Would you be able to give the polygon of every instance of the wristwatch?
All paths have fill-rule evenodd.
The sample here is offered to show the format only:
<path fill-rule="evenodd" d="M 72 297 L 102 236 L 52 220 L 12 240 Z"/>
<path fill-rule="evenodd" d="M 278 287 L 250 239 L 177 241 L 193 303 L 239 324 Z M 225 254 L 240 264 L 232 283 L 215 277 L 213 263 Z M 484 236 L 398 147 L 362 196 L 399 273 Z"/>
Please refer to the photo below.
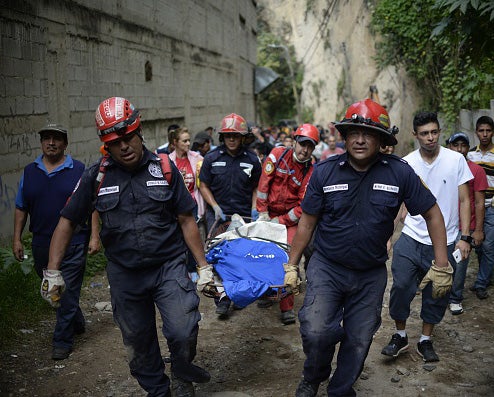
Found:
<path fill-rule="evenodd" d="M 460 240 L 466 241 L 467 243 L 472 244 L 473 238 L 469 235 L 461 235 Z"/>

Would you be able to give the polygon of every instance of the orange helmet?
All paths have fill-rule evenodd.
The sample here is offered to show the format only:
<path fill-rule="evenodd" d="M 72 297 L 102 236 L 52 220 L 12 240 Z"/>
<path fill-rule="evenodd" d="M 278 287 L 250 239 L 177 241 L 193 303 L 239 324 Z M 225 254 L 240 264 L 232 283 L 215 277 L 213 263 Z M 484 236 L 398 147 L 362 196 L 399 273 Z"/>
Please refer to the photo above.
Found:
<path fill-rule="evenodd" d="M 140 127 L 140 114 L 129 101 L 121 97 L 111 97 L 100 103 L 95 113 L 95 118 L 98 135 L 101 141 L 105 143 L 115 140 L 134 131 Z"/>
<path fill-rule="evenodd" d="M 244 135 L 248 134 L 248 128 L 246 120 L 241 116 L 235 113 L 231 113 L 223 118 L 221 122 L 221 127 L 218 133 L 238 133 Z"/>
<path fill-rule="evenodd" d="M 339 132 L 346 138 L 346 134 L 350 128 L 357 126 L 379 132 L 384 136 L 384 145 L 392 146 L 398 144 L 395 135 L 400 131 L 396 126 L 390 127 L 390 121 L 389 116 L 385 108 L 370 99 L 365 99 L 351 105 L 347 110 L 343 120 L 335 125 Z"/>
<path fill-rule="evenodd" d="M 310 140 L 314 145 L 315 147 L 319 142 L 319 130 L 314 125 L 306 123 L 299 126 L 293 136 L 294 136 L 295 141 L 300 142 L 307 141 L 305 140 Z"/>

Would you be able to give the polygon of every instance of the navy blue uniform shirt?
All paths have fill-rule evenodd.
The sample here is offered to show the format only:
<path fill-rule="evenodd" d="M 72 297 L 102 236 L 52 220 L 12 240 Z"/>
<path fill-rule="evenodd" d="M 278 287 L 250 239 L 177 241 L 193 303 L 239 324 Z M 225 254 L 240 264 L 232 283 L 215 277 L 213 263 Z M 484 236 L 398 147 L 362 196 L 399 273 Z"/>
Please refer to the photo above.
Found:
<path fill-rule="evenodd" d="M 257 156 L 254 152 L 242 147 L 240 153 L 234 157 L 227 153 L 225 146 L 223 145 L 206 154 L 204 158 L 200 173 L 200 181 L 205 182 L 209 187 L 215 199 L 225 214 L 231 215 L 237 213 L 242 216 L 251 217 L 252 201 L 252 195 L 254 190 L 257 186 L 261 175 L 261 165 Z"/>
<path fill-rule="evenodd" d="M 186 251 L 184 239 L 177 218 L 178 214 L 192 211 L 195 203 L 187 189 L 180 173 L 171 161 L 172 174 L 171 187 L 162 173 L 159 157 L 144 148 L 143 157 L 137 169 L 131 172 L 123 168 L 110 157 L 102 184 L 96 197 L 95 179 L 99 169 L 99 162 L 85 171 L 78 186 L 67 204 L 61 212 L 62 216 L 77 224 L 81 224 L 94 208 L 98 209 L 102 224 L 100 235 L 108 260 L 118 265 L 128 268 L 148 267 L 161 265 Z"/>
<path fill-rule="evenodd" d="M 436 200 L 434 196 L 405 161 L 393 155 L 378 155 L 377 161 L 365 172 L 357 172 L 348 162 L 347 153 L 327 159 L 316 165 L 301 205 L 305 212 L 312 215 L 320 215 L 315 235 L 314 246 L 315 251 L 330 262 L 335 262 L 348 268 L 362 270 L 382 266 L 387 259 L 386 243 L 393 233 L 394 220 L 403 201 L 411 215 L 416 215 L 425 212 L 435 204 Z"/>

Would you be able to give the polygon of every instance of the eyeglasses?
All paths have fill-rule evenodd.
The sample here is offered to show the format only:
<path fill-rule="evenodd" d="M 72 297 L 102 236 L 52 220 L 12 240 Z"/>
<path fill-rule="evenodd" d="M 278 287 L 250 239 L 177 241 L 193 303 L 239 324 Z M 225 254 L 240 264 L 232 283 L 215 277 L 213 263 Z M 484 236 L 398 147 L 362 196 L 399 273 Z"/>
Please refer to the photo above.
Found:
<path fill-rule="evenodd" d="M 139 111 L 138 110 L 134 110 L 130 117 L 127 119 L 118 123 L 111 127 L 107 129 L 98 131 L 98 135 L 101 137 L 112 133 L 115 133 L 120 136 L 125 135 L 127 131 L 128 126 L 133 124 L 139 115 Z"/>

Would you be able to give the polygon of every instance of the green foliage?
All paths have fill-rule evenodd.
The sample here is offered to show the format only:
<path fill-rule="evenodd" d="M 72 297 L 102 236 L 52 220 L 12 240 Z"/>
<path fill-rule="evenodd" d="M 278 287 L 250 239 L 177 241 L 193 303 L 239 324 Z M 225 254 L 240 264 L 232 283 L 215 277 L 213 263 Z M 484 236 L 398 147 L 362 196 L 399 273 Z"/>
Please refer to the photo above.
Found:
<path fill-rule="evenodd" d="M 412 2 L 405 0 L 382 0 L 377 2 L 372 19 L 372 28 L 380 33 L 382 38 L 377 47 L 378 52 L 377 61 L 381 66 L 394 65 L 403 66 L 411 77 L 415 79 L 423 94 L 423 105 L 433 110 L 443 111 L 447 122 L 454 123 L 461 108 L 478 108 L 487 107 L 494 91 L 494 30 L 486 17 L 487 13 L 494 12 L 494 7 L 491 2 L 476 0 L 419 0 Z"/>
<path fill-rule="evenodd" d="M 312 108 L 308 107 L 304 107 L 302 110 L 302 114 L 301 121 L 303 123 L 314 123 L 314 111 Z"/>
<path fill-rule="evenodd" d="M 278 120 L 283 119 L 296 119 L 296 102 L 293 93 L 293 85 L 288 63 L 283 50 L 279 48 L 273 48 L 269 45 L 285 45 L 281 42 L 280 38 L 268 31 L 267 25 L 261 20 L 259 24 L 258 37 L 257 57 L 259 66 L 269 67 L 282 77 L 279 80 L 266 90 L 258 95 L 257 102 L 260 118 L 263 124 L 268 125 L 277 124 Z M 294 78 L 298 93 L 300 96 L 303 78 L 303 67 L 301 63 L 296 62 L 295 54 L 292 46 L 287 46 L 292 64 Z"/>
<path fill-rule="evenodd" d="M 0 347 L 6 346 L 19 337 L 21 329 L 28 329 L 54 311 L 40 296 L 40 287 L 41 281 L 34 269 L 34 263 L 31 251 L 31 235 L 27 234 L 23 239 L 24 251 L 27 258 L 22 262 L 18 262 L 13 255 L 10 247 L 0 247 Z M 106 268 L 106 256 L 101 252 L 95 255 L 88 256 L 84 284 L 92 277 Z"/>
<path fill-rule="evenodd" d="M 107 260 L 104 254 L 103 250 L 98 253 L 94 255 L 88 255 L 87 260 L 87 264 L 85 274 L 85 279 L 90 278 L 99 273 L 105 270 L 107 264 Z"/>
<path fill-rule="evenodd" d="M 27 329 L 32 328 L 33 324 L 45 317 L 52 311 L 51 307 L 40 297 L 40 279 L 34 270 L 31 252 L 27 249 L 24 250 L 28 258 L 21 263 L 16 261 L 10 248 L 0 247 L 0 344 L 3 346 L 7 345 L 20 335 L 20 329 L 26 328 Z M 24 247 L 30 246 L 29 237 L 24 240 Z"/>
<path fill-rule="evenodd" d="M 344 68 L 342 68 L 341 74 L 339 80 L 338 78 L 337 87 L 337 97 L 338 99 L 342 97 L 344 91 L 346 78 L 346 69 Z"/>

